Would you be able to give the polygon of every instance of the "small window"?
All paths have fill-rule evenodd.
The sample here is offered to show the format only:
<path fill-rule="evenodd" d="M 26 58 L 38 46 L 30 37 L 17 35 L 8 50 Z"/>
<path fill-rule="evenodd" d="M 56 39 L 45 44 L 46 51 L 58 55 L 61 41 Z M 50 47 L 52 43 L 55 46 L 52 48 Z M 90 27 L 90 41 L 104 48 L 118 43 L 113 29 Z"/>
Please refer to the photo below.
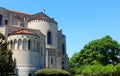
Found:
<path fill-rule="evenodd" d="M 49 30 L 47 33 L 47 44 L 51 44 L 51 32 Z"/>
<path fill-rule="evenodd" d="M 62 64 L 64 64 L 64 61 L 62 61 Z"/>
<path fill-rule="evenodd" d="M 8 20 L 5 20 L 5 25 L 8 25 Z"/>
<path fill-rule="evenodd" d="M 65 54 L 65 46 L 66 45 L 62 44 L 62 54 Z"/>
<path fill-rule="evenodd" d="M 2 15 L 0 15 L 0 27 L 2 24 Z"/>
<path fill-rule="evenodd" d="M 53 58 L 51 58 L 51 63 L 53 66 Z"/>
<path fill-rule="evenodd" d="M 29 39 L 28 44 L 28 49 L 30 50 L 31 45 L 31 41 Z"/>
<path fill-rule="evenodd" d="M 29 72 L 28 76 L 32 76 L 31 72 L 30 74 Z"/>
<path fill-rule="evenodd" d="M 65 70 L 64 66 L 62 66 L 62 69 Z"/>

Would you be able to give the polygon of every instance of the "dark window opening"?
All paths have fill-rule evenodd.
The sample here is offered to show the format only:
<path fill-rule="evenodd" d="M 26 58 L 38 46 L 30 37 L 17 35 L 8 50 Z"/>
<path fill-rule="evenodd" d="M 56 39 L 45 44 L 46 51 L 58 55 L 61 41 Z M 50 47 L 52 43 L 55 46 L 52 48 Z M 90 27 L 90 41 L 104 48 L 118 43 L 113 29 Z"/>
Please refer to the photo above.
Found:
<path fill-rule="evenodd" d="M 0 27 L 2 24 L 2 15 L 0 15 Z"/>
<path fill-rule="evenodd" d="M 51 58 L 51 64 L 53 64 L 53 58 Z"/>
<path fill-rule="evenodd" d="M 62 66 L 62 69 L 65 70 L 64 66 Z"/>
<path fill-rule="evenodd" d="M 47 44 L 51 44 L 51 32 L 48 31 L 47 36 Z"/>
<path fill-rule="evenodd" d="M 62 64 L 64 64 L 64 61 L 62 61 Z"/>
<path fill-rule="evenodd" d="M 28 47 L 29 51 L 31 46 L 29 45 L 31 45 L 31 41 L 29 39 L 28 43 Z"/>
<path fill-rule="evenodd" d="M 5 25 L 8 25 L 8 20 L 5 20 Z"/>
<path fill-rule="evenodd" d="M 62 44 L 62 54 L 65 54 L 65 46 L 66 45 Z"/>
<path fill-rule="evenodd" d="M 30 74 L 29 72 L 28 76 L 32 76 L 31 72 Z"/>

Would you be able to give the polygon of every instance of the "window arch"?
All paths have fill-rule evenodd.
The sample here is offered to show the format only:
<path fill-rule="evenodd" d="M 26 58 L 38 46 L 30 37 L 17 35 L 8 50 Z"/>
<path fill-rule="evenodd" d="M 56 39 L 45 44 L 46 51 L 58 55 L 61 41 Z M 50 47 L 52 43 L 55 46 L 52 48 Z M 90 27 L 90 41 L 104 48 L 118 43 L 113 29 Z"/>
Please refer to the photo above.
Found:
<path fill-rule="evenodd" d="M 51 32 L 49 30 L 47 33 L 47 44 L 51 44 Z"/>
<path fill-rule="evenodd" d="M 0 15 L 0 27 L 2 24 L 2 15 Z"/>

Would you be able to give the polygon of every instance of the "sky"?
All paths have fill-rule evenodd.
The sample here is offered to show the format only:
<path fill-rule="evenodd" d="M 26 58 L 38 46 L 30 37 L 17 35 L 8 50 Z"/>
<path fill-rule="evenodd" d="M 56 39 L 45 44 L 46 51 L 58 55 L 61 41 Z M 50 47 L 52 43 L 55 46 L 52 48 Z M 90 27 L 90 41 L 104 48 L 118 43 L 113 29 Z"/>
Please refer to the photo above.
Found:
<path fill-rule="evenodd" d="M 44 9 L 45 9 L 45 13 L 52 18 L 54 18 L 58 23 L 59 30 L 60 29 L 62 29 L 63 33 L 64 34 L 66 35 L 67 53 L 69 58 L 73 57 L 72 56 L 75 52 L 79 52 L 84 46 L 86 44 L 93 40 L 102 38 L 103 37 L 107 35 L 110 35 L 113 39 L 118 41 L 119 43 L 120 41 L 120 0 L 0 0 L 0 7 L 7 8 L 5 9 L 15 10 L 21 12 L 29 13 L 30 14 L 34 14 L 40 12 Z"/>

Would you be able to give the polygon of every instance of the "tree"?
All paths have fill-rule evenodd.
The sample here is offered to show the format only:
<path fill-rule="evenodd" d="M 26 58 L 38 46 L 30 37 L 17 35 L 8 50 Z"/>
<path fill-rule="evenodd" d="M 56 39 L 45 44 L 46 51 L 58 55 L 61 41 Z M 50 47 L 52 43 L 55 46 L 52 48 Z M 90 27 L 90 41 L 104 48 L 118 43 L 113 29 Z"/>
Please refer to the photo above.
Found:
<path fill-rule="evenodd" d="M 72 57 L 69 62 L 69 66 L 71 67 L 70 70 L 71 71 L 74 73 L 76 72 L 76 68 L 78 71 L 77 67 L 79 67 L 79 62 L 78 64 L 79 58 L 79 53 L 75 53 Z"/>
<path fill-rule="evenodd" d="M 117 41 L 113 40 L 110 36 L 106 36 L 101 39 L 94 40 L 90 42 L 86 45 L 84 47 L 80 52 L 79 55 L 79 60 L 80 64 L 91 64 L 91 62 L 95 60 L 100 63 L 104 65 L 111 64 L 115 65 L 115 64 L 119 63 L 120 49 L 120 45 Z"/>
<path fill-rule="evenodd" d="M 11 72 L 12 74 L 14 71 L 14 63 L 12 59 L 12 53 L 9 49 L 8 51 L 7 46 L 8 44 L 4 36 L 2 36 L 4 35 L 0 33 L 0 74 L 6 73 L 6 74 Z M 2 76 L 4 76 L 3 74 Z"/>
<path fill-rule="evenodd" d="M 70 69 L 72 69 L 71 71 L 76 73 L 78 70 L 81 74 L 82 71 L 84 74 L 83 70 L 84 70 L 83 66 L 92 65 L 102 65 L 107 67 L 105 68 L 112 67 L 112 66 L 107 65 L 110 64 L 114 66 L 115 65 L 119 63 L 120 61 L 120 44 L 115 40 L 113 40 L 110 36 L 106 36 L 100 39 L 97 39 L 90 42 L 83 47 L 80 52 L 76 53 L 71 57 L 69 62 L 70 64 Z M 106 73 L 108 73 L 107 70 Z M 81 69 L 76 69 L 79 68 Z M 88 71 L 89 72 L 92 70 Z M 75 69 L 77 70 L 74 70 Z"/>

